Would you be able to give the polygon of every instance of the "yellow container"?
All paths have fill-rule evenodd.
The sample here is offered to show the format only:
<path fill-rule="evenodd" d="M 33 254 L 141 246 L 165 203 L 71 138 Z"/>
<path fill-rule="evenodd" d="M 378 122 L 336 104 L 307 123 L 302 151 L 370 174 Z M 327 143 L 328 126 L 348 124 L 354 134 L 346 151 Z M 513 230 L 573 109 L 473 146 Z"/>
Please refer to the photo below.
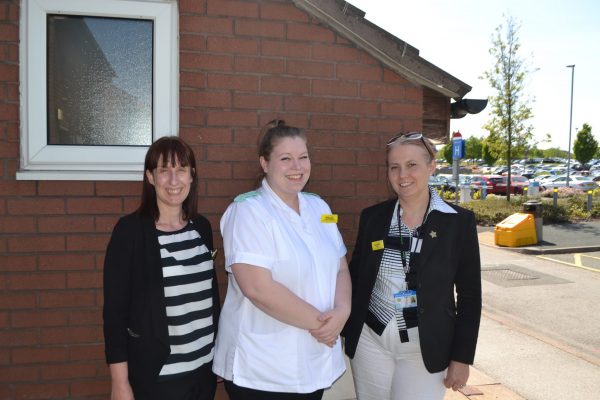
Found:
<path fill-rule="evenodd" d="M 516 247 L 529 245 L 537 243 L 537 239 L 535 225 L 535 220 L 533 215 L 525 213 L 515 213 L 499 223 L 495 227 L 495 244 L 499 246 Z"/>

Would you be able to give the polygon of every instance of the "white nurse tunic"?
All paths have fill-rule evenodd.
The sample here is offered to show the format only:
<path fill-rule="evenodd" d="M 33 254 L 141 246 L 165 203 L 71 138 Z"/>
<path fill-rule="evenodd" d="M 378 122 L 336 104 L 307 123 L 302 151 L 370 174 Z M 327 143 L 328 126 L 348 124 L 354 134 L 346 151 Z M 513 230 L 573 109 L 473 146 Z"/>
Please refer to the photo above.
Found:
<path fill-rule="evenodd" d="M 346 370 L 340 340 L 331 348 L 316 341 L 308 331 L 281 322 L 268 315 L 255 306 L 244 296 L 231 271 L 231 264 L 244 263 L 269 269 L 274 279 L 322 312 L 333 309 L 337 276 L 340 264 L 340 258 L 347 253 L 336 223 L 321 222 L 322 216 L 332 214 L 327 204 L 317 196 L 305 193 L 299 193 L 300 216 L 282 201 L 263 179 L 262 186 L 258 190 L 241 195 L 230 205 L 221 219 L 220 228 L 224 240 L 225 266 L 229 277 L 227 294 L 220 317 L 218 336 L 216 340 L 213 372 L 239 386 L 265 391 L 280 392 L 309 393 L 330 386 Z"/>

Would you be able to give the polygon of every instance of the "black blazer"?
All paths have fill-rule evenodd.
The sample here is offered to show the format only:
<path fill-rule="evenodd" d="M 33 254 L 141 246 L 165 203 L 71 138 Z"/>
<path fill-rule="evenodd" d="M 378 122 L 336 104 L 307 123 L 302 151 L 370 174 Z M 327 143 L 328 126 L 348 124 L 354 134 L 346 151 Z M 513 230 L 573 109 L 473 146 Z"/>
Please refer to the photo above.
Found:
<path fill-rule="evenodd" d="M 104 307 L 103 311 L 105 344 L 105 353 L 107 364 L 128 361 L 129 379 L 133 384 L 142 385 L 155 382 L 162 367 L 170 351 L 165 299 L 159 248 L 154 221 L 150 218 L 142 217 L 134 213 L 121 218 L 116 224 L 106 251 L 104 266 Z M 213 249 L 212 231 L 209 221 L 201 215 L 192 220 L 209 251 Z M 213 323 L 216 331 L 220 304 L 216 276 L 213 274 Z"/>
<path fill-rule="evenodd" d="M 423 240 L 421 253 L 412 256 L 411 267 L 417 274 L 418 329 L 422 356 L 427 370 L 433 373 L 444 370 L 451 360 L 473 364 L 481 312 L 481 284 L 479 251 L 475 220 L 473 212 L 450 205 L 457 211 L 455 215 L 432 210 L 421 229 Z M 349 267 L 352 281 L 352 312 L 341 334 L 345 337 L 345 350 L 348 357 L 353 358 L 367 314 L 372 291 L 375 283 L 384 250 L 372 250 L 372 242 L 386 239 L 396 200 L 391 200 L 365 209 L 361 213 L 358 235 Z M 456 303 L 454 296 L 455 287 L 457 295 Z"/>

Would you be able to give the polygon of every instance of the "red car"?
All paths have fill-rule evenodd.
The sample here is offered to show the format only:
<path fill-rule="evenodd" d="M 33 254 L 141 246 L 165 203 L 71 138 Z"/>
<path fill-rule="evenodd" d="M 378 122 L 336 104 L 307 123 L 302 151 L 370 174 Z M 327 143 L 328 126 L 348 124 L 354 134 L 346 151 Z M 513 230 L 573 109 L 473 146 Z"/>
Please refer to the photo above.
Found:
<path fill-rule="evenodd" d="M 472 181 L 471 181 L 473 185 L 482 186 L 487 186 L 487 194 L 498 194 L 496 186 L 504 181 L 505 177 L 498 175 L 480 175 L 482 176 L 473 177 Z"/>
<path fill-rule="evenodd" d="M 510 194 L 523 194 L 524 190 L 524 187 L 528 187 L 530 182 L 526 177 L 518 175 L 512 175 L 511 178 L 511 183 Z M 502 176 L 503 180 L 495 185 L 495 189 L 494 193 L 504 195 L 506 194 L 506 188 L 508 179 L 506 176 Z"/>

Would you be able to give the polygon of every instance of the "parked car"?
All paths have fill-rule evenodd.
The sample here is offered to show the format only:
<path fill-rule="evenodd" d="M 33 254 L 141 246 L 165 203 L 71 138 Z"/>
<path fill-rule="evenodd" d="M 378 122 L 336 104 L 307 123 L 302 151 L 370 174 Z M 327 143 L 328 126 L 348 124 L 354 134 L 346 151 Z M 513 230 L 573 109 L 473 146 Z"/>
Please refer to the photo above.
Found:
<path fill-rule="evenodd" d="M 511 185 L 510 194 L 524 194 L 524 188 L 529 186 L 530 182 L 529 179 L 524 176 L 518 175 L 511 175 Z M 506 194 L 506 187 L 508 183 L 508 177 L 504 176 L 502 182 L 496 184 L 495 189 L 498 194 Z"/>
<path fill-rule="evenodd" d="M 574 175 L 569 177 L 569 186 L 573 188 L 585 191 L 589 190 L 593 190 L 598 188 L 598 184 L 588 177 L 583 176 L 579 175 Z M 543 190 L 549 189 L 557 187 L 565 187 L 567 182 L 567 178 L 565 174 L 564 176 L 560 176 L 546 179 L 540 182 L 540 188 Z"/>
<path fill-rule="evenodd" d="M 499 175 L 482 175 L 482 177 L 485 181 L 486 182 L 486 186 L 488 186 L 488 194 L 503 194 L 506 192 L 499 192 L 496 186 L 500 183 L 502 183 L 506 178 L 506 177 Z"/>

